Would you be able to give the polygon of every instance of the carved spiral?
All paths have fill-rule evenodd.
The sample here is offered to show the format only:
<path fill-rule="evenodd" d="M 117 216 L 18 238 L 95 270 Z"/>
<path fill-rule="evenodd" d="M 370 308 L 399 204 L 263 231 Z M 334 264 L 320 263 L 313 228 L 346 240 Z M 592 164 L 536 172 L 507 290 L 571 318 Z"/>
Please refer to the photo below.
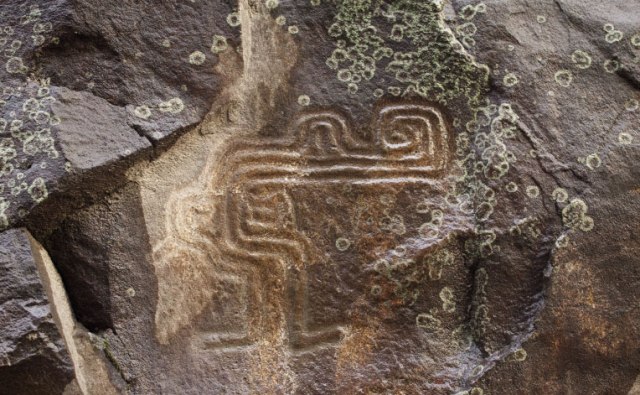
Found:
<path fill-rule="evenodd" d="M 345 154 L 345 138 L 349 131 L 346 119 L 342 116 L 336 113 L 328 111 L 303 114 L 297 121 L 294 129 L 298 134 L 298 143 L 305 153 L 316 156 L 328 156 Z"/>

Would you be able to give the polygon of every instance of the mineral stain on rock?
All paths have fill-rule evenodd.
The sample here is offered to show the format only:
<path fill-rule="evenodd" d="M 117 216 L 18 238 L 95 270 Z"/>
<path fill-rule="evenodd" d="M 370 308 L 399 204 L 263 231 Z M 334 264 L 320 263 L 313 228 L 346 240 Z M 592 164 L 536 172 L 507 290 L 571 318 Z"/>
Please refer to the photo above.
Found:
<path fill-rule="evenodd" d="M 74 393 L 461 394 L 633 394 L 638 392 L 638 248 L 637 225 L 640 213 L 638 158 L 640 31 L 640 3 L 587 1 L 329 0 L 140 1 L 120 3 L 93 1 L 11 1 L 1 5 L 0 48 L 4 65 L 0 70 L 0 247 L 1 283 L 0 394 Z"/>

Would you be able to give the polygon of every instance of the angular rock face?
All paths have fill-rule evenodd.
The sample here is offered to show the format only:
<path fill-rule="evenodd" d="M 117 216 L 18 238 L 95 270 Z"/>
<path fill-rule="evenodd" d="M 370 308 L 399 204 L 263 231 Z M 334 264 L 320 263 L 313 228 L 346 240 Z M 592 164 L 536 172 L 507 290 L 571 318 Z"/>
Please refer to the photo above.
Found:
<path fill-rule="evenodd" d="M 122 393 L 125 388 L 124 382 L 109 361 L 109 346 L 107 342 L 87 331 L 75 320 L 61 279 L 45 250 L 25 229 L 12 229 L 2 233 L 0 240 L 0 264 L 2 271 L 0 301 L 0 314 L 4 323 L 0 334 L 2 341 L 0 351 L 0 394 L 44 394 L 61 393 L 68 394 L 85 393 L 113 394 Z"/>
<path fill-rule="evenodd" d="M 0 315 L 3 324 L 0 328 L 0 382 L 1 392 L 8 394 L 13 393 L 36 394 L 61 393 L 74 377 L 73 367 L 66 346 L 54 320 L 47 295 L 39 277 L 31 242 L 27 231 L 15 229 L 3 232 L 0 237 Z"/>
<path fill-rule="evenodd" d="M 83 0 L 2 4 L 5 68 L 0 70 L 4 92 L 0 130 L 0 225 L 7 228 L 23 224 L 41 241 L 60 273 L 75 318 L 67 314 L 71 327 L 61 330 L 73 350 L 76 390 L 82 393 L 405 393 L 409 394 L 636 393 L 640 374 L 638 291 L 638 162 L 640 32 L 638 3 L 581 1 L 265 0 L 112 3 Z M 36 287 L 8 278 L 7 299 Z"/>

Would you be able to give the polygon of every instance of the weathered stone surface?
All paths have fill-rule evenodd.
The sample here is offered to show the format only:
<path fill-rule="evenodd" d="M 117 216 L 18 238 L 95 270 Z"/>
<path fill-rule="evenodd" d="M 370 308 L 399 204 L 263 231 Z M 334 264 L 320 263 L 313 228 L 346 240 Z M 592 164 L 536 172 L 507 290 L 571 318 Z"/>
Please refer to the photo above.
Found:
<path fill-rule="evenodd" d="M 6 95 L 3 111 L 7 126 L 0 144 L 3 163 L 0 218 L 9 227 L 21 218 L 48 250 L 61 276 L 77 320 L 91 331 L 72 344 L 93 353 L 98 388 L 129 393 L 348 393 L 467 394 L 555 393 L 630 394 L 637 392 L 640 371 L 638 238 L 634 230 L 640 222 L 638 128 L 640 124 L 640 3 L 580 1 L 268 0 L 115 3 L 83 0 L 0 6 L 8 25 L 6 46 L 17 37 L 26 43 L 6 53 L 3 83 L 23 93 Z M 78 378 L 77 392 L 91 392 Z"/>
<path fill-rule="evenodd" d="M 0 327 L 0 394 L 40 394 L 61 393 L 74 377 L 73 367 L 64 341 L 55 323 L 47 295 L 40 279 L 28 233 L 24 230 L 16 229 L 0 233 L 0 319 L 2 323 Z"/>
<path fill-rule="evenodd" d="M 88 93 L 70 91 L 62 87 L 56 94 L 57 99 L 52 106 L 52 113 L 65 120 L 58 135 L 61 151 L 71 167 L 80 171 L 104 167 L 128 156 L 135 152 L 151 148 L 150 142 L 136 132 L 127 122 L 127 112 L 124 108 L 111 105 L 105 100 Z"/>
<path fill-rule="evenodd" d="M 223 54 L 232 52 L 238 41 L 239 30 L 225 20 L 235 7 L 227 2 L 125 2 L 107 3 L 103 1 L 12 1 L 0 5 L 2 24 L 0 37 L 3 59 L 0 75 L 2 115 L 0 121 L 0 227 L 5 228 L 18 222 L 54 192 L 60 192 L 68 202 L 54 203 L 66 212 L 96 197 L 67 192 L 93 184 L 90 189 L 103 193 L 122 184 L 122 168 L 103 167 L 108 163 L 120 158 L 120 167 L 131 164 L 122 157 L 137 157 L 151 142 L 160 145 L 175 133 L 198 123 L 209 110 L 214 97 L 220 92 L 227 76 L 214 70 Z M 136 137 L 137 133 L 148 141 Z"/>
<path fill-rule="evenodd" d="M 52 308 L 52 312 L 59 331 L 63 336 L 74 367 L 75 379 L 65 387 L 64 394 L 80 393 L 85 394 L 103 394 L 108 395 L 122 393 L 125 389 L 125 384 L 117 368 L 117 363 L 110 361 L 109 343 L 87 331 L 82 325 L 77 323 L 72 311 L 62 280 L 44 248 L 35 240 L 31 239 L 32 248 L 42 283 L 45 287 Z"/>
<path fill-rule="evenodd" d="M 0 303 L 0 316 L 5 324 L 0 333 L 1 342 L 0 356 L 2 360 L 0 367 L 0 394 L 50 394 L 54 393 L 75 394 L 117 394 L 125 391 L 125 383 L 109 358 L 109 346 L 107 341 L 88 332 L 82 325 L 77 323 L 72 311 L 61 279 L 44 248 L 24 229 L 12 229 L 0 234 L 0 265 L 2 269 Z"/>

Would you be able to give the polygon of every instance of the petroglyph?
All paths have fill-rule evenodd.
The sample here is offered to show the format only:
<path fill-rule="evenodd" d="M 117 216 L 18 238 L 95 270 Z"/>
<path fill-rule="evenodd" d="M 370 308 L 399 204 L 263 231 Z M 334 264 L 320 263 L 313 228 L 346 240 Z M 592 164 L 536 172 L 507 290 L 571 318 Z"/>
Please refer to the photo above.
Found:
<path fill-rule="evenodd" d="M 327 279 L 317 267 L 355 264 L 341 255 L 364 246 L 358 244 L 358 225 L 350 224 L 351 216 L 339 219 L 304 216 L 303 224 L 297 213 L 309 209 L 305 193 L 331 206 L 331 202 L 350 191 L 361 196 L 375 194 L 379 187 L 415 185 L 427 187 L 444 174 L 449 163 L 451 141 L 445 119 L 438 109 L 428 104 L 408 102 L 382 105 L 366 130 L 355 130 L 347 117 L 333 109 L 313 109 L 299 114 L 286 137 L 265 142 L 236 141 L 229 145 L 224 157 L 229 158 L 214 171 L 208 170 L 201 176 L 208 179 L 205 187 L 195 185 L 174 193 L 168 204 L 167 237 L 155 247 L 154 257 L 159 281 L 174 283 L 175 287 L 161 286 L 156 315 L 157 337 L 163 344 L 193 320 L 192 314 L 205 314 L 210 326 L 198 339 L 204 347 L 228 347 L 249 346 L 271 327 L 287 337 L 291 349 L 301 350 L 339 342 L 349 323 L 343 312 L 327 311 L 313 303 L 314 294 L 331 291 L 310 287 L 310 283 L 330 284 L 339 278 Z M 348 232 L 354 233 L 351 239 L 313 238 L 313 234 L 322 233 L 322 223 L 314 224 L 315 220 L 330 222 Z M 288 305 L 278 305 L 279 296 L 273 289 L 264 290 L 265 275 L 271 277 L 280 272 L 286 285 L 279 291 L 287 294 Z M 234 322 L 231 326 L 213 330 L 216 322 Z M 347 301 L 355 302 L 355 295 L 346 295 Z"/>

